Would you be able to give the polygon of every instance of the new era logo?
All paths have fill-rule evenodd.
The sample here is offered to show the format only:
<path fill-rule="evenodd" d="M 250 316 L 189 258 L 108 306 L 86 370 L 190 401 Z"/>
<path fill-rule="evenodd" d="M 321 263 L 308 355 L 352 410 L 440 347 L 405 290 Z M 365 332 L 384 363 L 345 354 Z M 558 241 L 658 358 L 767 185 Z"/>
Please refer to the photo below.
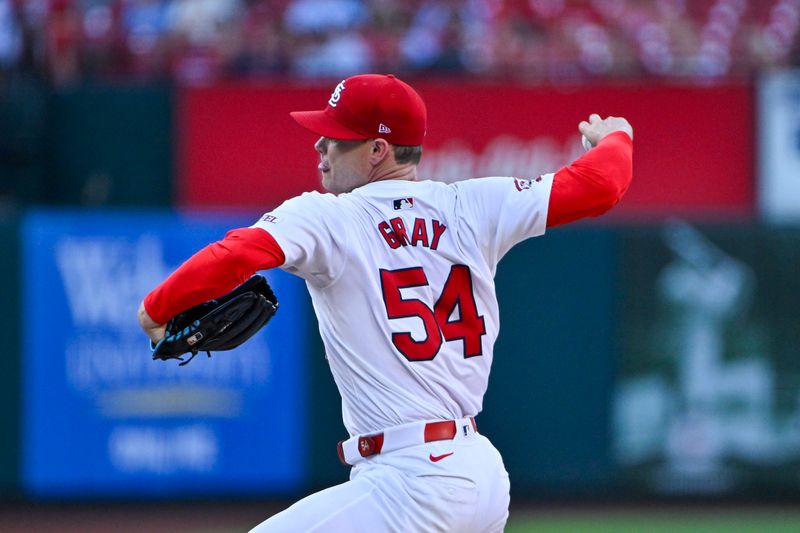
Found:
<path fill-rule="evenodd" d="M 409 197 L 410 198 L 405 198 L 397 199 L 393 200 L 393 204 L 394 210 L 411 209 L 414 205 L 414 199 Z"/>
<path fill-rule="evenodd" d="M 390 132 L 392 131 L 389 127 L 382 123 L 379 124 L 378 132 L 384 134 L 392 133 Z"/>

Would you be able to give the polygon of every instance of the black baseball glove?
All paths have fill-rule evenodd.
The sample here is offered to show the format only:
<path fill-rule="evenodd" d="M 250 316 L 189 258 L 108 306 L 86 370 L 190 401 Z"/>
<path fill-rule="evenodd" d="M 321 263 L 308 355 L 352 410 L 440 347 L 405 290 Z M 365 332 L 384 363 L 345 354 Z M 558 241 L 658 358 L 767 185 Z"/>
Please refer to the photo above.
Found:
<path fill-rule="evenodd" d="M 155 345 L 151 344 L 153 358 L 162 360 L 177 359 L 182 361 L 181 365 L 187 364 L 199 352 L 223 351 L 234 349 L 249 339 L 270 320 L 277 310 L 278 304 L 277 298 L 264 277 L 260 275 L 255 275 L 228 293 L 219 298 L 202 303 L 175 316 L 167 324 L 164 338 Z M 184 360 L 181 356 L 188 353 L 192 354 L 188 360 Z"/>

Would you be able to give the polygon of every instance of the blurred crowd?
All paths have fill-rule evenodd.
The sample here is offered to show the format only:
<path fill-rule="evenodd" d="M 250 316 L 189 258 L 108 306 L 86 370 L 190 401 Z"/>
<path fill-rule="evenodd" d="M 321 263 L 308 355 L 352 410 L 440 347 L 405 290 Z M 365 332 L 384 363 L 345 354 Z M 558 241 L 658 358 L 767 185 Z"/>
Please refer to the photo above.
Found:
<path fill-rule="evenodd" d="M 30 72 L 41 73 L 57 86 L 97 80 L 173 80 L 183 83 L 204 83 L 220 79 L 280 76 L 307 78 L 339 78 L 358 71 L 469 74 L 551 81 L 590 78 L 670 77 L 707 78 L 747 76 L 760 69 L 799 63 L 800 0 L 0 0 L 0 70 L 5 75 Z"/>

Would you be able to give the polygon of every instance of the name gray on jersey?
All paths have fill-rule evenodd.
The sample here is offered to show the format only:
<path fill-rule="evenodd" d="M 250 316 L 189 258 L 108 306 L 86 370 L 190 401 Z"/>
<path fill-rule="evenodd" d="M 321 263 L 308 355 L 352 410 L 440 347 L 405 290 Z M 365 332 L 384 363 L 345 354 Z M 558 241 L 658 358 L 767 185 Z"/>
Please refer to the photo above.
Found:
<path fill-rule="evenodd" d="M 415 218 L 413 226 L 410 235 L 402 218 L 396 217 L 386 221 L 382 221 L 377 227 L 378 231 L 391 249 L 397 249 L 402 246 L 420 246 L 429 248 L 433 250 L 437 250 L 439 242 L 447 227 L 439 221 L 435 219 Z M 430 225 L 430 233 L 428 228 Z M 429 241 L 429 234 L 431 237 Z"/>

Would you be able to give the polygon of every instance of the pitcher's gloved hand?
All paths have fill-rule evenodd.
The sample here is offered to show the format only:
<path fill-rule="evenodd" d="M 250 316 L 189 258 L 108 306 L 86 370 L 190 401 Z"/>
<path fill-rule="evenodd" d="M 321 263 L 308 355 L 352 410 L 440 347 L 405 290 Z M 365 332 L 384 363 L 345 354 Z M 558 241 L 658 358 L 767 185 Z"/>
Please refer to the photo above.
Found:
<path fill-rule="evenodd" d="M 151 343 L 153 359 L 180 359 L 182 365 L 187 363 L 199 352 L 224 351 L 234 349 L 249 339 L 270 320 L 277 310 L 278 304 L 277 298 L 264 277 L 260 275 L 255 275 L 228 293 L 219 298 L 202 303 L 175 316 L 167 323 L 164 337 L 155 344 Z M 189 352 L 192 356 L 184 362 L 181 356 Z"/>

